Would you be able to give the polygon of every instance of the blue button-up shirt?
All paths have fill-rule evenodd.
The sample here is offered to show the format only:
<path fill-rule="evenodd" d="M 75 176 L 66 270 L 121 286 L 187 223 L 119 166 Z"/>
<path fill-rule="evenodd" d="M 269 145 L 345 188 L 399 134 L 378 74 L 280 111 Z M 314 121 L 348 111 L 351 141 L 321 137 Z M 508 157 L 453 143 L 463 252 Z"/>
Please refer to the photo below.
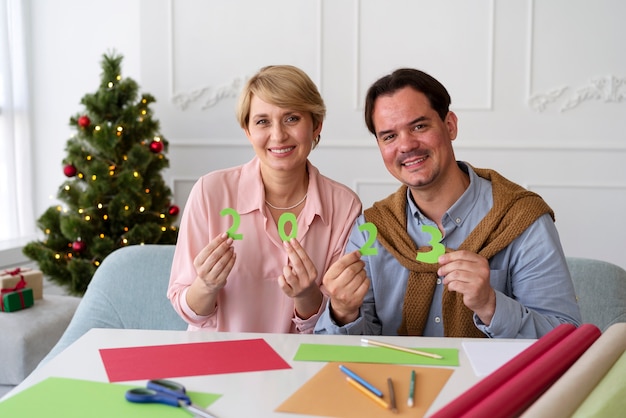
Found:
<path fill-rule="evenodd" d="M 496 311 L 488 327 L 474 314 L 474 324 L 489 337 L 508 338 L 538 338 L 562 323 L 581 324 L 581 317 L 569 271 L 556 228 L 549 213 L 539 218 L 508 246 L 490 259 L 490 283 L 496 294 Z M 360 316 L 353 322 L 339 327 L 330 316 L 329 305 L 318 321 L 315 329 L 315 333 L 377 335 L 396 335 L 402 319 L 402 308 L 409 272 L 376 240 L 377 255 L 363 257 L 371 284 L 360 311 Z M 465 192 L 443 217 L 444 238 L 440 241 L 446 248 L 457 249 L 493 206 L 492 187 L 491 182 L 478 176 L 467 164 L 459 162 L 459 166 L 469 174 L 470 184 Z M 430 245 L 431 235 L 422 231 L 422 225 L 438 226 L 420 211 L 407 189 L 407 232 L 418 247 Z M 443 287 L 443 277 L 439 277 L 429 312 L 423 336 L 443 337 L 442 299 Z M 368 233 L 358 230 L 365 220 L 363 214 L 357 219 L 345 251 L 350 252 L 362 247 L 368 238 Z"/>

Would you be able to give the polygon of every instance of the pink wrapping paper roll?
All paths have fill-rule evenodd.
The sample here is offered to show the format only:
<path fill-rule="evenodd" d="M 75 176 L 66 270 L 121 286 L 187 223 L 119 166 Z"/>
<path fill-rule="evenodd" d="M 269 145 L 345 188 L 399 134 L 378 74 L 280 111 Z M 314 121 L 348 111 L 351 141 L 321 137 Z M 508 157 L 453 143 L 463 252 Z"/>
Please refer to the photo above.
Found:
<path fill-rule="evenodd" d="M 601 331 L 593 324 L 583 324 L 542 355 L 528 365 L 511 379 L 507 381 L 477 404 L 463 416 L 468 417 L 507 417 L 516 416 L 521 413 L 546 390 L 600 337 Z"/>
<path fill-rule="evenodd" d="M 576 326 L 569 324 L 562 324 L 557 327 L 489 375 L 466 391 L 454 400 L 435 413 L 431 418 L 456 418 L 462 416 L 479 403 L 524 369 L 542 355 L 562 341 L 565 338 L 576 330 Z"/>

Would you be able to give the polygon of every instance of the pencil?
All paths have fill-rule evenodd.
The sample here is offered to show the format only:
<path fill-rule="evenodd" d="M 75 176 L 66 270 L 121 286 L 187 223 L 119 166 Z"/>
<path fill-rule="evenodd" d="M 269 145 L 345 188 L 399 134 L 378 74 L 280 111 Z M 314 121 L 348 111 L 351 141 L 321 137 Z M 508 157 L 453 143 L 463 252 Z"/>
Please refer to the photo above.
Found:
<path fill-rule="evenodd" d="M 415 370 L 412 370 L 411 373 L 410 381 L 409 394 L 407 402 L 408 407 L 413 407 L 414 403 L 415 393 L 415 388 L 416 374 Z"/>
<path fill-rule="evenodd" d="M 398 412 L 395 395 L 395 392 L 392 379 L 391 378 L 387 378 L 388 387 L 390 398 L 390 407 L 393 413 L 397 413 Z"/>
<path fill-rule="evenodd" d="M 361 377 L 343 365 L 339 365 L 340 370 L 353 379 L 359 383 L 373 394 L 378 397 L 382 397 L 384 393 L 378 389 Z"/>
<path fill-rule="evenodd" d="M 389 404 L 383 399 L 375 395 L 370 391 L 359 383 L 359 382 L 355 380 L 350 377 L 346 377 L 346 380 L 354 387 L 367 397 L 372 400 L 385 409 L 389 409 Z"/>
<path fill-rule="evenodd" d="M 368 345 L 378 346 L 405 352 L 423 356 L 435 359 L 443 359 L 443 356 L 434 353 L 430 353 L 408 348 L 395 345 L 387 343 L 362 338 L 361 342 Z"/>

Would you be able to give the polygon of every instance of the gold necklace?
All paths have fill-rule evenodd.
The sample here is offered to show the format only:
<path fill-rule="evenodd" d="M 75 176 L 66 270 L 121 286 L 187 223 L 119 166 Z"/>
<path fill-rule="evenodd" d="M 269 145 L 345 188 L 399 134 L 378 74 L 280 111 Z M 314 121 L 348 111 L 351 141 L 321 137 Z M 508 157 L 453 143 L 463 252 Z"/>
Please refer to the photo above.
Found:
<path fill-rule="evenodd" d="M 302 199 L 300 201 L 293 205 L 288 207 L 277 207 L 273 205 L 266 200 L 265 201 L 266 204 L 272 208 L 276 210 L 288 210 L 296 208 L 298 206 L 304 202 L 308 195 L 308 193 L 306 193 Z"/>

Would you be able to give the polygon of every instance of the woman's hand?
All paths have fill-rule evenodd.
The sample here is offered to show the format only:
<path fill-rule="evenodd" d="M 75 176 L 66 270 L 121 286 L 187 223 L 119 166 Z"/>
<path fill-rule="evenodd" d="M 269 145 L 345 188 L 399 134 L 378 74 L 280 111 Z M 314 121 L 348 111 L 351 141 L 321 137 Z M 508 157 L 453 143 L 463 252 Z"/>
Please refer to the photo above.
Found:
<path fill-rule="evenodd" d="M 320 307 L 323 297 L 319 286 L 316 282 L 317 274 L 317 270 L 306 252 L 295 238 L 285 242 L 283 244 L 287 252 L 290 264 L 283 267 L 283 274 L 278 277 L 278 284 L 285 294 L 294 299 L 295 308 L 297 313 L 300 318 L 306 319 L 317 313 Z"/>
<path fill-rule="evenodd" d="M 236 255 L 232 245 L 233 241 L 225 232 L 209 242 L 199 253 L 194 259 L 193 264 L 196 271 L 196 278 L 187 292 L 186 298 L 189 306 L 197 315 L 209 315 L 215 311 L 218 291 L 226 285 L 228 276 L 232 269 L 236 260 Z"/>

